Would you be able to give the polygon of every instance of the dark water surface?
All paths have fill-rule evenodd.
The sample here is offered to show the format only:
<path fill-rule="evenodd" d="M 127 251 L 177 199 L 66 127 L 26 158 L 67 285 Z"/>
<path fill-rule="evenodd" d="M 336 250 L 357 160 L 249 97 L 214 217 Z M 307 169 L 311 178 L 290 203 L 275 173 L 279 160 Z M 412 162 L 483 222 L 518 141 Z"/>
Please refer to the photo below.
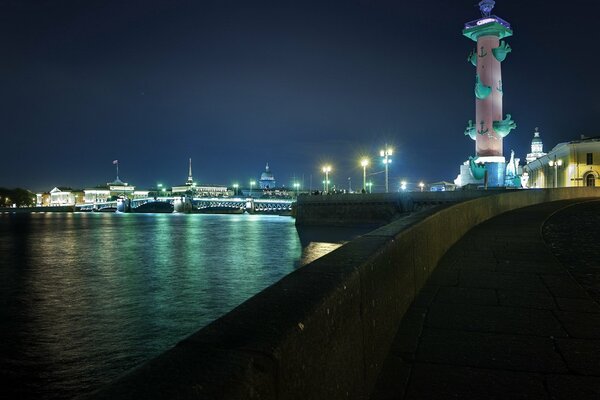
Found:
<path fill-rule="evenodd" d="M 292 217 L 237 215 L 115 214 L 95 213 L 40 213 L 36 214 L 0 214 L 0 377 L 4 383 L 0 387 L 0 398 L 66 399 L 96 389 L 134 366 L 155 356 L 305 263 L 336 248 L 339 244 L 318 243 L 304 238 L 302 245 Z"/>

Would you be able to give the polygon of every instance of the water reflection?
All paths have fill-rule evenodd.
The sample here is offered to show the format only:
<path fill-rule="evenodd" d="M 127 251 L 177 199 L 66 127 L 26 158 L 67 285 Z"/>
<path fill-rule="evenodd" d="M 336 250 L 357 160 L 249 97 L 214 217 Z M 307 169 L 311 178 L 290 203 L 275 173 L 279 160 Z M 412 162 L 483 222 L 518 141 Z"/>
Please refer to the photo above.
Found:
<path fill-rule="evenodd" d="M 93 390 L 141 362 L 158 354 L 292 271 L 360 233 L 350 231 L 313 229 L 297 231 L 291 217 L 240 215 L 193 215 L 80 213 L 41 213 L 37 214 L 0 214 L 0 317 L 4 323 L 0 335 L 0 379 L 11 384 L 1 387 L 2 398 L 30 398 L 43 399 L 66 398 Z"/>

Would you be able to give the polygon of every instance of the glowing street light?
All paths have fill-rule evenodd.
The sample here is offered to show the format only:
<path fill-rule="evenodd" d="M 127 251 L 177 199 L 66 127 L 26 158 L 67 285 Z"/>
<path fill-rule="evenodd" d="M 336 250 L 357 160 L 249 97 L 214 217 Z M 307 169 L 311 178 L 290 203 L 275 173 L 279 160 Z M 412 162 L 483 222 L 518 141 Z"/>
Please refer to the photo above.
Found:
<path fill-rule="evenodd" d="M 157 197 L 160 195 L 160 192 L 162 188 L 162 192 L 163 190 L 164 192 L 163 185 L 162 183 L 158 183 L 157 186 L 157 195 L 156 193 Z"/>
<path fill-rule="evenodd" d="M 363 168 L 363 189 L 366 193 L 366 168 L 369 164 L 369 159 L 367 158 L 363 158 L 360 163 Z"/>
<path fill-rule="evenodd" d="M 549 166 L 552 167 L 554 167 L 554 188 L 557 188 L 557 169 L 562 166 L 562 160 L 560 159 L 556 160 L 556 155 L 554 159 L 549 161 Z"/>
<path fill-rule="evenodd" d="M 325 179 L 324 183 L 325 187 L 324 191 L 327 193 L 329 192 L 329 173 L 330 173 L 332 169 L 330 165 L 327 165 L 323 166 L 322 170 L 325 174 Z"/>
<path fill-rule="evenodd" d="M 422 192 L 423 192 L 425 184 L 421 181 L 419 184 L 420 190 Z"/>
<path fill-rule="evenodd" d="M 393 150 L 386 145 L 386 148 L 380 151 L 380 155 L 383 159 L 383 162 L 385 166 L 385 192 L 387 193 L 389 192 L 388 179 L 388 169 L 389 163 L 390 165 L 392 161 L 391 158 L 392 153 L 393 155 Z"/>
<path fill-rule="evenodd" d="M 257 183 L 253 180 L 251 181 L 250 182 L 250 197 L 252 197 L 252 192 L 253 186 Z"/>
<path fill-rule="evenodd" d="M 407 187 L 407 182 L 403 180 L 402 182 L 401 180 L 401 184 L 400 187 L 402 191 L 405 191 Z"/>
<path fill-rule="evenodd" d="M 297 182 L 296 181 L 293 185 L 295 189 L 296 193 L 296 197 L 298 197 L 298 195 L 300 184 Z"/>
<path fill-rule="evenodd" d="M 367 185 L 369 189 L 369 193 L 372 193 L 372 187 L 373 183 L 371 181 L 367 183 Z"/>
<path fill-rule="evenodd" d="M 234 185 L 233 183 L 234 192 L 234 196 L 237 196 L 237 193 L 239 185 L 236 182 Z"/>

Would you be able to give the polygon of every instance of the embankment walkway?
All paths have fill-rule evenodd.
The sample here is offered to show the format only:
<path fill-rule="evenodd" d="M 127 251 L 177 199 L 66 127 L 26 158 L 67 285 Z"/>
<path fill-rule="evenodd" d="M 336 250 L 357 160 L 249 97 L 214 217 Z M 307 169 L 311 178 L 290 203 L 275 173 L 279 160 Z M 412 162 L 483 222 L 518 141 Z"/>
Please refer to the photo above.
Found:
<path fill-rule="evenodd" d="M 541 229 L 546 220 L 562 208 L 586 201 L 581 199 L 543 203 L 502 214 L 473 228 L 446 253 L 404 316 L 371 398 L 378 399 L 600 399 L 600 307 L 553 254 L 543 239 Z M 588 203 L 597 208 L 600 202 Z"/>

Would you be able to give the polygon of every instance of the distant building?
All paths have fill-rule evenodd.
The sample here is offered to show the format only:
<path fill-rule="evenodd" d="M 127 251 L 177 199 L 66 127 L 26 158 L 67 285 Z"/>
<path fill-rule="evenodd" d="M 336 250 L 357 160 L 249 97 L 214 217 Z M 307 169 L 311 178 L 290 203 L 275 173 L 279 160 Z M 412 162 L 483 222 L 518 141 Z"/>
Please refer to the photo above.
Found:
<path fill-rule="evenodd" d="M 54 187 L 50 192 L 50 206 L 61 206 L 74 205 L 82 202 L 84 193 L 80 190 L 74 190 L 68 187 Z"/>
<path fill-rule="evenodd" d="M 87 204 L 102 203 L 121 197 L 133 199 L 147 198 L 149 193 L 147 190 L 135 190 L 135 186 L 130 185 L 127 183 L 122 181 L 117 177 L 114 182 L 110 182 L 105 185 L 97 186 L 93 188 L 88 188 L 84 189 L 84 193 L 83 202 Z"/>
<path fill-rule="evenodd" d="M 531 153 L 528 153 L 526 157 L 526 162 L 529 163 L 533 161 L 546 155 L 543 151 L 543 143 L 541 137 L 540 139 L 540 134 L 537 127 L 535 129 L 534 136 L 531 143 Z"/>
<path fill-rule="evenodd" d="M 229 194 L 227 186 L 217 185 L 208 185 L 206 184 L 200 185 L 194 182 L 192 174 L 192 161 L 190 157 L 189 162 L 188 179 L 184 185 L 174 186 L 170 189 L 173 195 L 180 194 L 178 195 L 186 194 L 190 194 L 194 196 L 207 197 L 219 197 L 226 196 Z"/>
<path fill-rule="evenodd" d="M 528 187 L 537 188 L 599 186 L 600 172 L 600 137 L 588 138 L 583 135 L 581 139 L 556 145 L 550 152 L 524 166 L 523 171 L 528 174 Z"/>
<path fill-rule="evenodd" d="M 49 192 L 45 192 L 41 193 L 36 193 L 36 205 L 39 206 L 50 206 L 51 201 L 51 197 Z"/>
<path fill-rule="evenodd" d="M 261 175 L 261 179 L 260 177 L 259 184 L 261 189 L 274 189 L 276 186 L 276 182 L 273 174 L 270 170 L 268 163 L 267 162 L 265 169 L 265 170 Z"/>
<path fill-rule="evenodd" d="M 430 184 L 430 191 L 455 191 L 457 186 L 456 184 L 450 182 L 444 181 L 440 181 L 442 182 L 437 182 Z"/>

